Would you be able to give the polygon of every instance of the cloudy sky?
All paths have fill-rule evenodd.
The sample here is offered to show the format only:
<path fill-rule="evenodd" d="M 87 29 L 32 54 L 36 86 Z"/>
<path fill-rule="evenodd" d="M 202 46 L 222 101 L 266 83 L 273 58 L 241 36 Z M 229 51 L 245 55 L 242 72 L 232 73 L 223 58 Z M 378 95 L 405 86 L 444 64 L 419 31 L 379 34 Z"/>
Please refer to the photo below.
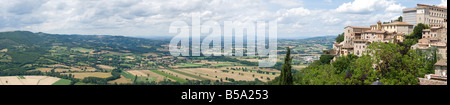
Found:
<path fill-rule="evenodd" d="M 185 21 L 189 23 L 192 15 L 196 15 L 201 16 L 202 22 L 209 20 L 216 21 L 222 24 L 226 21 L 278 21 L 278 36 L 282 38 L 291 38 L 318 36 L 342 34 L 344 26 L 368 26 L 375 23 L 379 20 L 384 21 L 389 21 L 401 16 L 401 9 L 416 7 L 416 3 L 447 6 L 447 0 L 0 0 L 0 31 L 24 30 L 28 31 L 49 33 L 56 34 L 79 34 L 102 35 L 145 36 L 167 36 L 170 23 L 176 21 Z"/>

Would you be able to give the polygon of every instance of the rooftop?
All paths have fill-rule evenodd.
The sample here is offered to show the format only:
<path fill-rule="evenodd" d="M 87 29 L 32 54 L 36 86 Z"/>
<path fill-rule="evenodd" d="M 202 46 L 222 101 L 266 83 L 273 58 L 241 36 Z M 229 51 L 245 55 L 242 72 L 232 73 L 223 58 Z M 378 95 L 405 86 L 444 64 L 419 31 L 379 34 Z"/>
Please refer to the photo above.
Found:
<path fill-rule="evenodd" d="M 347 27 L 358 29 L 371 29 L 369 27 L 355 26 L 348 26 L 344 28 L 348 28 Z"/>
<path fill-rule="evenodd" d="M 442 59 L 440 60 L 436 62 L 438 63 L 435 63 L 435 66 L 447 66 L 447 59 Z"/>
<path fill-rule="evenodd" d="M 422 4 L 417 4 L 418 8 L 420 6 L 433 7 L 444 9 L 447 9 L 447 7 L 441 6 L 432 5 Z"/>
<path fill-rule="evenodd" d="M 401 25 L 405 26 L 403 25 L 412 26 L 414 25 L 403 22 L 396 21 L 391 23 L 385 24 L 381 24 L 384 25 L 394 25 L 399 26 L 397 25 Z"/>

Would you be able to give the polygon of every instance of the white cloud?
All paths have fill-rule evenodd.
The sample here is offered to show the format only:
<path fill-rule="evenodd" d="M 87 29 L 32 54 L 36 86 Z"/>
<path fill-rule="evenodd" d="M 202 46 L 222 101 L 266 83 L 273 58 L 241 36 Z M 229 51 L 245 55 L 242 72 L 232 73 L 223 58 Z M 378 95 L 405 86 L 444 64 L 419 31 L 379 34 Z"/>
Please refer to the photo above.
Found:
<path fill-rule="evenodd" d="M 272 3 L 280 5 L 284 7 L 297 7 L 302 6 L 302 0 L 270 0 L 270 3 Z"/>
<path fill-rule="evenodd" d="M 439 6 L 443 6 L 447 7 L 447 0 L 441 0 L 441 4 L 439 4 Z"/>
<path fill-rule="evenodd" d="M 396 4 L 395 1 L 381 0 L 356 0 L 352 2 L 345 3 L 339 6 L 336 10 L 339 12 L 344 13 L 363 14 L 368 14 L 379 11 L 384 11 L 382 10 L 389 11 L 399 8 L 400 5 Z"/>
<path fill-rule="evenodd" d="M 391 13 L 395 12 L 399 13 L 403 11 L 402 10 L 406 8 L 406 7 L 399 4 L 391 4 L 393 5 L 389 5 L 385 10 L 385 12 Z"/>

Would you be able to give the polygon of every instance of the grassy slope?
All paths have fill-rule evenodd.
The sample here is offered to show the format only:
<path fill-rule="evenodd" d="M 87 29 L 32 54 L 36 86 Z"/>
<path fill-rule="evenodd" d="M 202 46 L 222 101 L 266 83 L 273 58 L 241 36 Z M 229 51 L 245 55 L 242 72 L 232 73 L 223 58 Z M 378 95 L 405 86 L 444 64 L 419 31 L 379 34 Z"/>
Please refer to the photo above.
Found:
<path fill-rule="evenodd" d="M 167 74 L 157 70 L 148 70 L 153 72 L 161 75 L 169 78 L 179 82 L 182 83 L 188 82 L 187 81 L 187 80 L 176 77 L 172 75 Z"/>
<path fill-rule="evenodd" d="M 207 80 L 209 79 L 205 78 L 194 75 L 179 71 L 177 70 L 169 69 L 167 70 L 172 71 L 180 74 L 194 78 L 201 80 Z"/>
<path fill-rule="evenodd" d="M 157 80 L 157 78 L 155 77 L 149 77 L 139 76 L 137 79 L 137 81 L 142 82 L 153 82 Z M 135 76 L 125 71 L 124 71 L 120 74 L 123 76 L 128 79 L 131 79 L 133 82 L 135 78 Z"/>
<path fill-rule="evenodd" d="M 61 79 L 56 82 L 51 85 L 70 85 L 72 81 L 65 79 Z"/>

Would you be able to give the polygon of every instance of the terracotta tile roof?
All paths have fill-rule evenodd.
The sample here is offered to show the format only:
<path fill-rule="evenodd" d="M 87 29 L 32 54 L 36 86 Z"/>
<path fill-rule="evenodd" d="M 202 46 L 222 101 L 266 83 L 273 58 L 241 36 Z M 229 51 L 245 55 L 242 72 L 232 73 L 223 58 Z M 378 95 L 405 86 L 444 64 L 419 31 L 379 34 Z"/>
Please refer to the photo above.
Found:
<path fill-rule="evenodd" d="M 430 39 L 426 38 L 421 38 L 423 39 L 419 39 L 419 43 L 429 43 L 430 41 Z"/>
<path fill-rule="evenodd" d="M 369 27 L 365 27 L 357 26 L 347 26 L 346 29 L 348 27 L 358 29 L 371 29 Z"/>
<path fill-rule="evenodd" d="M 447 66 L 447 59 L 442 59 L 438 61 L 435 63 L 435 66 Z"/>
<path fill-rule="evenodd" d="M 411 24 L 409 24 L 405 22 L 394 21 L 396 22 L 385 24 L 381 24 L 384 25 L 403 25 L 414 26 Z"/>

